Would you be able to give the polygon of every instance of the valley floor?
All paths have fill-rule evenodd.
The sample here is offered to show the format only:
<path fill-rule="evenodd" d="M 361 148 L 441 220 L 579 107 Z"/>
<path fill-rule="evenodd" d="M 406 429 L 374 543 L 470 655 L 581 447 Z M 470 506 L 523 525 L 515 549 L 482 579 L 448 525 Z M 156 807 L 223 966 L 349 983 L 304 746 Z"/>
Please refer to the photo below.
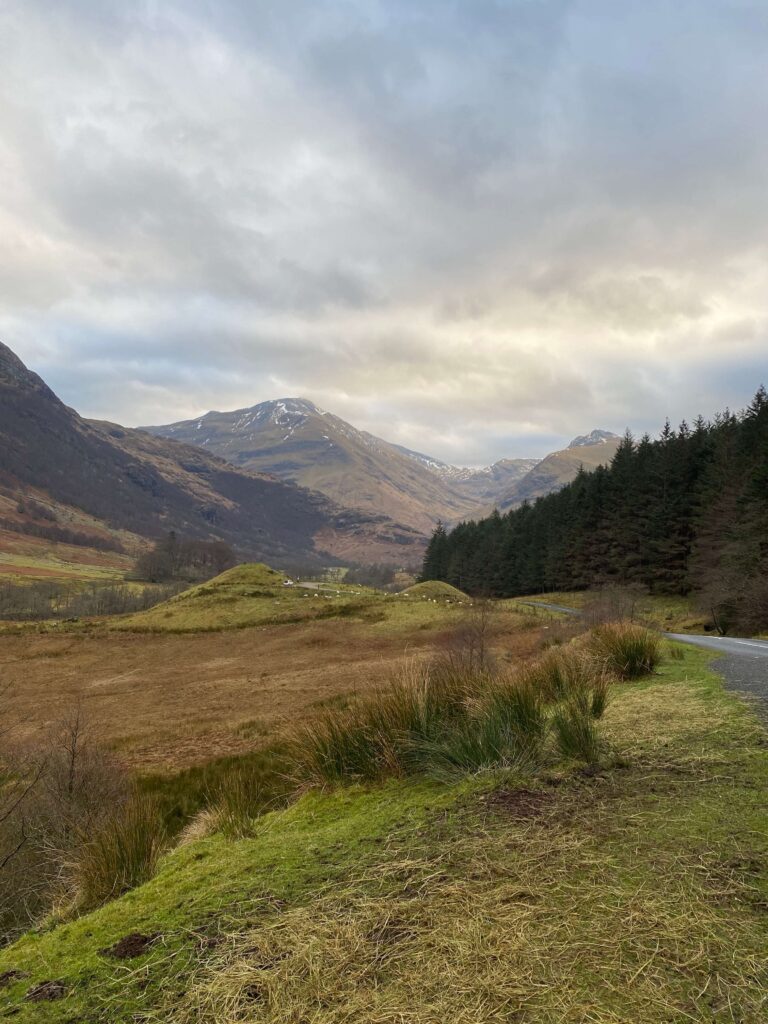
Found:
<path fill-rule="evenodd" d="M 20 738 L 32 738 L 78 705 L 102 740 L 116 749 L 124 763 L 140 771 L 173 771 L 223 756 L 246 752 L 312 707 L 387 683 L 407 659 L 430 653 L 462 616 L 459 608 L 426 602 L 400 603 L 380 597 L 361 610 L 362 617 L 338 618 L 210 632 L 134 634 L 98 628 L 0 634 L 0 677 L 12 686 L 14 715 L 21 720 Z M 528 657 L 539 649 L 548 624 L 535 622 L 521 631 L 518 615 L 500 615 L 498 644 L 506 657 Z"/>
<path fill-rule="evenodd" d="M 601 769 L 554 769 L 536 781 L 503 773 L 485 774 L 453 786 L 397 780 L 385 785 L 309 794 L 288 809 L 258 819 L 253 837 L 237 840 L 218 835 L 180 848 L 166 857 L 155 880 L 91 915 L 22 940 L 0 954 L 5 989 L 0 995 L 0 1018 L 26 1024 L 161 1022 L 165 1024 L 352 1024 L 491 1024 L 515 1021 L 525 1024 L 667 1024 L 684 1021 L 759 1024 L 768 1015 L 768 808 L 768 738 L 746 706 L 723 690 L 704 653 L 688 648 L 648 680 L 615 688 L 604 722 L 614 752 Z M 113 945 L 134 932 L 152 939 L 145 949 L 137 937 L 117 951 Z M 141 955 L 117 960 L 133 943 Z M 31 991 L 58 997 L 32 1002 Z"/>

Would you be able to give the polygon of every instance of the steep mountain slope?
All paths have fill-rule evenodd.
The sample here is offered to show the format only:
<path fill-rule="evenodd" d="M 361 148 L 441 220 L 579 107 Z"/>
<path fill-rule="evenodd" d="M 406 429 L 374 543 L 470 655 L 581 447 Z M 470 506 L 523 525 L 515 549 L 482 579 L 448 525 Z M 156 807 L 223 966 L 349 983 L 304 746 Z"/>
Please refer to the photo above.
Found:
<path fill-rule="evenodd" d="M 589 434 L 575 438 L 566 449 L 549 454 L 496 500 L 496 506 L 502 511 L 506 511 L 523 503 L 556 491 L 574 479 L 581 465 L 587 470 L 611 463 L 621 439 L 610 431 L 594 430 Z"/>
<path fill-rule="evenodd" d="M 288 482 L 240 470 L 220 458 L 199 449 L 107 423 L 86 421 L 64 405 L 37 375 L 29 371 L 10 349 L 0 343 L 0 485 L 5 496 L 18 500 L 33 491 L 96 519 L 105 533 L 125 530 L 142 537 L 155 537 L 172 528 L 191 537 L 228 539 L 245 555 L 276 560 L 319 558 L 325 553 L 353 558 L 389 560 L 402 564 L 417 557 L 422 541 L 417 532 L 380 516 L 340 508 L 324 496 Z"/>
<path fill-rule="evenodd" d="M 211 412 L 196 420 L 144 428 L 152 434 L 194 444 L 220 456 L 239 467 L 254 471 L 268 472 L 320 491 L 342 505 L 385 515 L 427 534 L 439 518 L 453 522 L 476 510 L 477 500 L 453 486 L 452 481 L 433 471 L 432 467 L 404 450 L 356 428 L 304 399 L 282 399 L 227 413 Z"/>

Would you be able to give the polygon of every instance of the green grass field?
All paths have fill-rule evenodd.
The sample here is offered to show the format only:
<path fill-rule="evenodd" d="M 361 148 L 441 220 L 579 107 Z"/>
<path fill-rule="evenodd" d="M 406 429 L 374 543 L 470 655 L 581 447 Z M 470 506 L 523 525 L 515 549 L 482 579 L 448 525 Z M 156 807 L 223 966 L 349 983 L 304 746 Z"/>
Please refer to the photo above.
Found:
<path fill-rule="evenodd" d="M 615 687 L 603 726 L 614 750 L 603 766 L 583 770 L 562 763 L 535 780 L 506 773 L 485 773 L 455 785 L 397 780 L 381 785 L 307 794 L 291 807 L 257 820 L 254 836 L 237 840 L 218 835 L 186 845 L 165 858 L 156 879 L 94 913 L 25 938 L 0 954 L 0 972 L 17 971 L 0 995 L 0 1017 L 22 1022 L 165 1022 L 169 1024 L 390 1022 L 480 1024 L 516 1021 L 540 1024 L 704 1021 L 754 1023 L 766 1020 L 768 981 L 768 821 L 764 798 L 768 775 L 768 738 L 746 707 L 723 689 L 700 652 L 685 649 L 650 679 Z M 103 951 L 134 931 L 157 937 L 143 956 L 118 962 Z M 41 981 L 62 981 L 64 996 L 54 1002 L 26 1002 L 23 996 Z"/>
<path fill-rule="evenodd" d="M 64 558 L 51 552 L 44 555 L 36 556 L 6 552 L 0 552 L 0 577 L 13 582 L 22 583 L 26 580 L 48 579 L 52 580 L 101 581 L 113 581 L 122 580 L 131 563 L 128 559 L 123 559 L 120 565 L 102 565 L 76 561 L 74 558 Z"/>

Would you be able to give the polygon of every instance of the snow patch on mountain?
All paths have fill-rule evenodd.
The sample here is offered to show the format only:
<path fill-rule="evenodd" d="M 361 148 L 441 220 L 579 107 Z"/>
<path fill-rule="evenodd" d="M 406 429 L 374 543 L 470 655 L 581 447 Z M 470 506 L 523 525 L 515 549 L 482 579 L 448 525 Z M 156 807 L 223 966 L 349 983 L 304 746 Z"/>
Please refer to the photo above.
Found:
<path fill-rule="evenodd" d="M 579 447 L 585 447 L 595 445 L 601 445 L 605 444 L 610 440 L 616 439 L 619 435 L 612 432 L 599 429 L 594 429 L 589 434 L 578 436 L 572 440 L 568 447 L 571 449 Z"/>

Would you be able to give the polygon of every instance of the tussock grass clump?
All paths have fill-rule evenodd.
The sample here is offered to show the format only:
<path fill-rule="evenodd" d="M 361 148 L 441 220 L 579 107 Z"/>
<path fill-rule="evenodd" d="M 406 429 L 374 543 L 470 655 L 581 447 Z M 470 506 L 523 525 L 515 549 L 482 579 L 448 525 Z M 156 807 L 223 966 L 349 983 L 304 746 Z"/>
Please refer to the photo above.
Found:
<path fill-rule="evenodd" d="M 166 845 L 166 833 L 156 803 L 145 795 L 135 794 L 125 804 L 110 815 L 96 834 L 82 844 L 78 851 L 75 872 L 79 906 L 84 910 L 93 909 L 148 881 L 155 873 L 159 858 Z"/>
<path fill-rule="evenodd" d="M 371 733 L 365 714 L 358 707 L 346 714 L 327 712 L 299 729 L 295 735 L 290 756 L 296 780 L 317 785 L 333 785 L 348 781 L 363 780 L 370 781 L 382 776 L 385 757 L 384 738 Z"/>
<path fill-rule="evenodd" d="M 244 765 L 231 770 L 221 783 L 211 802 L 211 810 L 215 818 L 219 830 L 233 838 L 240 838 L 251 834 L 254 820 L 277 802 L 275 796 L 265 784 L 260 772 L 250 769 Z"/>
<path fill-rule="evenodd" d="M 544 701 L 541 694 L 526 678 L 519 680 L 498 681 L 490 687 L 483 700 L 480 717 L 498 723 L 515 741 L 520 748 L 526 748 L 532 752 L 540 749 L 547 733 L 547 719 Z"/>
<path fill-rule="evenodd" d="M 584 761 L 588 764 L 592 764 L 599 760 L 602 747 L 593 712 L 594 699 L 590 700 L 588 693 L 584 692 L 571 698 L 562 705 L 556 708 L 552 717 L 552 726 L 558 750 L 564 758 Z"/>
<path fill-rule="evenodd" d="M 444 779 L 496 767 L 520 767 L 530 772 L 553 756 L 595 761 L 599 748 L 596 720 L 602 717 L 607 704 L 610 680 L 601 662 L 573 646 L 547 652 L 538 661 L 510 675 L 443 657 L 429 665 L 414 662 L 392 686 L 358 702 L 346 711 L 328 711 L 302 727 L 294 736 L 290 756 L 293 776 L 302 784 L 326 786 L 352 781 L 376 781 L 387 777 L 425 774 Z"/>
<path fill-rule="evenodd" d="M 661 641 L 658 634 L 642 626 L 628 622 L 618 622 L 599 626 L 592 630 L 587 642 L 587 650 L 604 664 L 606 668 L 620 679 L 628 681 L 652 673 L 659 663 L 661 656 Z"/>
<path fill-rule="evenodd" d="M 468 713 L 468 704 L 480 684 L 477 677 L 441 666 L 436 668 L 414 662 L 407 666 L 400 678 L 391 686 L 359 702 L 345 714 L 330 710 L 301 728 L 296 734 L 291 752 L 294 768 L 299 778 L 314 784 L 331 784 L 352 780 L 369 781 L 393 775 L 409 774 L 414 762 L 414 750 L 421 745 L 437 742 L 453 724 L 465 719 Z"/>
<path fill-rule="evenodd" d="M 598 719 L 602 718 L 607 706 L 608 700 L 610 682 L 608 677 L 603 674 L 595 679 L 591 692 L 591 697 L 590 712 L 593 718 Z"/>
<path fill-rule="evenodd" d="M 588 655 L 572 646 L 550 648 L 532 664 L 524 669 L 522 675 L 528 685 L 540 693 L 542 698 L 549 703 L 555 703 L 592 688 L 595 682 L 602 674 L 600 669 Z"/>

